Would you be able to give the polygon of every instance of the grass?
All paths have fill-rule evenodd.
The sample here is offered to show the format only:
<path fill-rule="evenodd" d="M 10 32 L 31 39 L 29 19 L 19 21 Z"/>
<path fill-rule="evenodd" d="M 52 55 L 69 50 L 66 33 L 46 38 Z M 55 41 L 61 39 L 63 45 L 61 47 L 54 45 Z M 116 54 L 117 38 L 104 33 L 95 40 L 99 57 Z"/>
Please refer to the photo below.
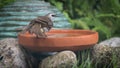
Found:
<path fill-rule="evenodd" d="M 110 58 L 109 56 L 110 61 L 108 60 L 107 62 L 106 59 L 104 63 L 104 61 L 103 58 L 100 58 L 96 60 L 93 60 L 96 58 L 93 58 L 92 51 L 93 50 L 90 49 L 86 50 L 78 52 L 77 53 L 78 62 L 77 65 L 74 65 L 73 68 L 120 68 L 119 66 L 119 62 L 118 57 L 114 52 L 112 54 Z M 104 59 L 106 58 L 105 56 Z M 107 63 L 105 63 L 106 61 Z"/>

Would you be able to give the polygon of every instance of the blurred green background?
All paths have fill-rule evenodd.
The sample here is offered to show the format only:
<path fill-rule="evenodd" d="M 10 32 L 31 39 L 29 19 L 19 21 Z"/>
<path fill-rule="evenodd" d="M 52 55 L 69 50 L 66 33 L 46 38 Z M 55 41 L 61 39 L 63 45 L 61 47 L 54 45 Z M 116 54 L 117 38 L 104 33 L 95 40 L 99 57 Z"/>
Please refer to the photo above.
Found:
<path fill-rule="evenodd" d="M 115 36 L 120 36 L 120 29 L 119 31 L 120 27 L 120 0 L 45 0 L 48 1 L 52 4 L 56 6 L 60 11 L 62 11 L 69 20 L 72 25 L 72 28 L 77 29 L 88 29 L 98 31 L 100 36 L 100 40 L 108 39 L 109 38 Z"/>
<path fill-rule="evenodd" d="M 114 36 L 120 36 L 120 29 L 119 31 L 120 27 L 120 0 L 44 0 L 48 2 L 49 2 L 53 5 L 57 7 L 68 19 L 71 24 L 72 24 L 72 28 L 75 29 L 84 29 L 97 31 L 99 32 L 100 40 L 100 41 L 106 39 L 107 39 Z M 6 5 L 15 1 L 16 0 L 0 0 L 0 8 L 1 8 L 5 5 Z"/>
<path fill-rule="evenodd" d="M 15 1 L 16 0 L 0 0 L 0 8 L 2 8 L 2 7 Z"/>

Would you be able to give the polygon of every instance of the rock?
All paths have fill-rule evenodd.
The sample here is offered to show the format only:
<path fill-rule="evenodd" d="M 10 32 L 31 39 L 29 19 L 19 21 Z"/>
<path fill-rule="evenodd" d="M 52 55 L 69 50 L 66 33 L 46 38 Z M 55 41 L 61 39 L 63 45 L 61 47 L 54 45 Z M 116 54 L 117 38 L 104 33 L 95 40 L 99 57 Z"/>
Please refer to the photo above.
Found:
<path fill-rule="evenodd" d="M 48 58 L 43 59 L 39 66 L 39 68 L 72 68 L 74 64 L 75 65 L 77 61 L 77 59 L 75 53 L 71 51 L 63 51 L 61 52 L 60 52 L 52 56 L 46 57 Z"/>
<path fill-rule="evenodd" d="M 7 39 L 0 40 L 0 68 L 31 68 L 32 65 L 30 65 L 30 59 L 28 60 L 26 59 L 30 57 L 25 56 L 27 55 L 23 49 L 18 45 L 18 43 L 17 39 L 11 38 L 5 38 Z"/>
<path fill-rule="evenodd" d="M 120 37 L 113 37 L 113 38 L 106 40 L 102 42 L 101 42 L 93 47 L 93 56 L 95 63 L 97 61 L 98 62 L 99 60 L 99 63 L 105 65 L 106 64 L 110 64 L 108 65 L 112 64 L 111 65 L 115 63 L 116 66 L 117 64 L 118 68 L 120 68 L 120 61 L 119 63 L 120 59 Z"/>
<path fill-rule="evenodd" d="M 120 37 L 115 37 L 113 38 L 112 38 L 108 40 L 102 41 L 104 42 L 99 43 L 99 45 L 105 45 L 109 47 L 120 47 Z"/>

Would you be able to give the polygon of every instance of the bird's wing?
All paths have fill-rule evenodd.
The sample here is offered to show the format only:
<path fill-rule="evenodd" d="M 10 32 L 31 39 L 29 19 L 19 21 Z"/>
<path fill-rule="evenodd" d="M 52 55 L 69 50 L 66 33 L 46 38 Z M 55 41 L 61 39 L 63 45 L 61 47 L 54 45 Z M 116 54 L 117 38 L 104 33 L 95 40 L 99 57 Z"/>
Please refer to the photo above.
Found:
<path fill-rule="evenodd" d="M 39 16 L 36 20 L 38 22 L 42 24 L 48 25 L 49 26 L 53 26 L 53 24 L 52 20 L 47 17 L 43 16 Z"/>
<path fill-rule="evenodd" d="M 41 27 L 45 27 L 49 30 L 48 31 L 53 27 L 53 23 L 52 20 L 47 17 L 43 16 L 39 16 L 39 17 L 35 19 L 35 22 L 41 24 L 43 26 Z"/>

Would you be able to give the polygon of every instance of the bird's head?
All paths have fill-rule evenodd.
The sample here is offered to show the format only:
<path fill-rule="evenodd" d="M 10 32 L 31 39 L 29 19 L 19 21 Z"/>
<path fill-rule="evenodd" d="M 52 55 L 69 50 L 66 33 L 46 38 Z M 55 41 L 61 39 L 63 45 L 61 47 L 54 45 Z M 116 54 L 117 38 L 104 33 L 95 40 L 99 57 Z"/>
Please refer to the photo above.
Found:
<path fill-rule="evenodd" d="M 55 16 L 56 17 L 58 16 L 54 13 L 48 13 L 46 16 L 52 20 Z"/>

